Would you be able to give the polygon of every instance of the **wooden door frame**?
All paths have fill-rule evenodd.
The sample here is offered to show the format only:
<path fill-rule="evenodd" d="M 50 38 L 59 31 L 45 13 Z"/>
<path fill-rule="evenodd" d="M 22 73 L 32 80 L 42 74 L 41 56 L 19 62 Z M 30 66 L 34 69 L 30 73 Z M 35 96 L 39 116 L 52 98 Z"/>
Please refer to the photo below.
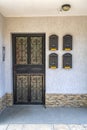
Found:
<path fill-rule="evenodd" d="M 16 104 L 17 106 L 17 103 L 15 103 L 16 94 L 15 85 L 16 78 L 15 75 L 16 75 L 14 71 L 14 66 L 16 54 L 15 56 L 16 52 L 15 54 L 15 42 L 17 41 L 13 40 L 18 36 L 22 36 L 21 37 L 25 36 L 29 37 L 30 36 L 43 36 L 43 41 L 44 45 L 42 46 L 44 47 L 43 50 L 44 55 L 43 53 L 44 57 L 44 85 L 43 96 L 44 94 L 43 101 L 43 105 L 45 105 L 45 90 L 46 92 L 45 83 L 45 79 L 46 75 L 45 70 L 46 61 L 45 58 L 46 60 L 45 55 L 46 57 L 45 53 L 45 49 L 46 51 L 45 46 L 45 44 L 46 40 L 45 42 L 46 36 L 46 34 L 44 33 L 13 33 L 11 34 L 12 42 L 12 69 L 13 75 L 12 73 L 13 77 L 13 104 Z M 30 103 L 28 104 L 27 102 L 27 105 L 30 105 Z M 20 104 L 24 105 L 21 103 L 20 103 Z M 25 102 L 25 104 L 26 104 L 26 103 Z"/>

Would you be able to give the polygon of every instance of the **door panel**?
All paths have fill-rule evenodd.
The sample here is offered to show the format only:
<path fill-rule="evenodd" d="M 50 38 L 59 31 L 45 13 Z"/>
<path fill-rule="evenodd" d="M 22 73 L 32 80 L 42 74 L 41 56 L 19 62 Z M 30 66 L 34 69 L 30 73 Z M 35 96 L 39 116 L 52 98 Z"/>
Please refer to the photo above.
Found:
<path fill-rule="evenodd" d="M 36 65 L 41 64 L 42 64 L 42 37 L 32 37 L 30 38 L 31 48 L 31 64 L 38 64 Z"/>
<path fill-rule="evenodd" d="M 13 68 L 14 86 L 14 103 L 19 104 L 26 104 L 24 103 L 31 104 L 31 103 L 33 104 L 37 103 L 40 104 L 40 103 L 44 104 L 44 100 L 45 88 L 44 84 L 45 70 L 45 41 L 44 43 L 45 35 L 43 34 L 14 34 L 12 35 L 13 51 Z"/>
<path fill-rule="evenodd" d="M 20 65 L 24 64 L 28 64 L 27 59 L 27 55 L 28 57 L 27 52 L 27 37 L 16 37 L 16 64 L 20 64 Z"/>
<path fill-rule="evenodd" d="M 31 102 L 34 103 L 32 102 L 37 102 L 42 103 L 42 96 L 43 82 L 43 76 L 37 75 L 33 76 L 35 75 L 31 76 Z"/>
<path fill-rule="evenodd" d="M 26 75 L 22 74 L 18 74 L 16 75 L 17 79 L 17 89 L 16 87 L 17 91 L 16 89 L 17 93 L 17 102 L 22 103 L 20 102 L 24 102 L 27 103 L 28 101 L 28 92 L 29 86 L 28 82 L 29 78 L 28 75 L 24 74 Z"/>

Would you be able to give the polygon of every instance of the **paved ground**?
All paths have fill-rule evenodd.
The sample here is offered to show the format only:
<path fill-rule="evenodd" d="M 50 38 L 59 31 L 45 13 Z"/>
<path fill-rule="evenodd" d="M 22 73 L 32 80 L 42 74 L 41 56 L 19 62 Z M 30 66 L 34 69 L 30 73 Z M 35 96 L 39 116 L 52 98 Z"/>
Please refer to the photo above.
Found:
<path fill-rule="evenodd" d="M 31 124 L 25 124 L 27 125 L 23 124 L 25 125 L 21 124 L 17 125 L 19 124 L 12 124 L 8 125 L 6 124 L 4 125 L 0 125 L 0 130 L 87 130 L 87 125 L 78 125 L 72 124 L 74 125 L 69 125 L 59 124 L 61 125 L 53 124 L 44 124 L 44 125 L 42 124 L 38 125 L 40 124 L 36 125 L 32 124 L 34 125 Z"/>
<path fill-rule="evenodd" d="M 24 106 L 18 105 L 14 105 L 16 106 L 9 107 L 3 111 L 0 115 L 0 130 L 87 130 L 87 108 L 44 108 L 43 106 L 39 105 L 40 106 L 36 105 L 22 105 Z"/>
<path fill-rule="evenodd" d="M 87 124 L 87 108 L 65 108 L 67 107 L 59 108 L 44 108 L 44 106 L 40 105 L 15 105 L 11 107 L 9 107 L 3 111 L 0 115 L 0 124 L 27 124 L 25 123 L 30 124 Z"/>

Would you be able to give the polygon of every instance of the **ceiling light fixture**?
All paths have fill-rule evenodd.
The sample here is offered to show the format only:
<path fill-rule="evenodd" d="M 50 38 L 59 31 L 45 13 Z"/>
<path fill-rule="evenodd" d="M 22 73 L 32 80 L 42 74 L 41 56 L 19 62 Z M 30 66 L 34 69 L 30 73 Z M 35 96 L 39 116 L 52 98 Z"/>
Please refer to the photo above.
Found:
<path fill-rule="evenodd" d="M 64 11 L 69 11 L 71 7 L 71 5 L 69 4 L 65 4 L 61 6 L 61 9 Z"/>

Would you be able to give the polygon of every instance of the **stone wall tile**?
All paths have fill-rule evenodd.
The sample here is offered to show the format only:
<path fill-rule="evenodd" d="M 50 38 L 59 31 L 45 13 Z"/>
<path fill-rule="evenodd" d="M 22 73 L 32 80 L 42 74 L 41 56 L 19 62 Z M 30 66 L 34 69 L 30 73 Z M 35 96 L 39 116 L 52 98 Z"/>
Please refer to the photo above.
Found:
<path fill-rule="evenodd" d="M 59 106 L 73 107 L 87 107 L 87 94 L 46 94 L 46 106 L 52 106 L 50 107 L 58 106 L 61 107 Z"/>

